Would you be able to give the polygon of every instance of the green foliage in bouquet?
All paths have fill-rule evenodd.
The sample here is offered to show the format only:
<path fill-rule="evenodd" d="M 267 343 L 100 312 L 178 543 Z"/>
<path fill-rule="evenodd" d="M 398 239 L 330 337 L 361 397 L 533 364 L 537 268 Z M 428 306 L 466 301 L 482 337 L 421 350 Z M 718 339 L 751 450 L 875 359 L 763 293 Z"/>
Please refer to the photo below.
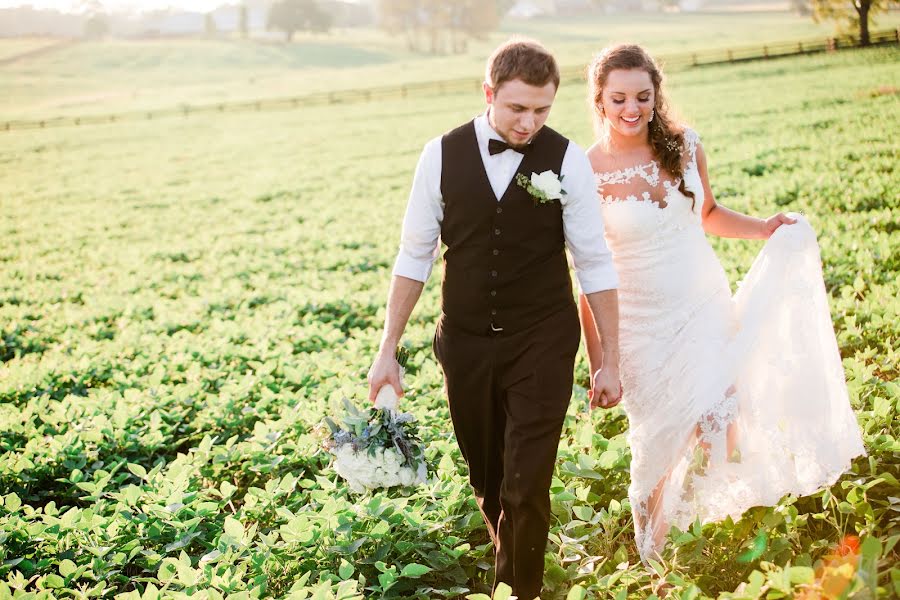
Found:
<path fill-rule="evenodd" d="M 402 413 L 392 410 L 383 410 L 374 406 L 362 411 L 344 397 L 343 402 L 346 413 L 343 419 L 343 427 L 338 426 L 329 416 L 324 419 L 331 432 L 331 436 L 326 443 L 326 448 L 330 450 L 347 443 L 352 444 L 354 451 L 367 451 L 373 458 L 377 448 L 395 448 L 403 458 L 402 465 L 415 468 L 425 460 L 415 418 L 410 413 Z M 399 345 L 396 352 L 397 361 L 403 369 L 408 362 L 410 355 L 408 349 Z"/>
<path fill-rule="evenodd" d="M 326 443 L 326 448 L 331 449 L 350 442 L 355 451 L 367 451 L 373 458 L 377 448 L 395 448 L 403 458 L 402 465 L 415 468 L 424 460 L 424 456 L 416 422 L 412 415 L 389 410 L 384 410 L 373 407 L 362 411 L 345 397 L 343 402 L 346 412 L 343 422 L 344 427 L 339 427 L 329 416 L 324 419 L 331 432 L 331 436 Z"/>
<path fill-rule="evenodd" d="M 396 359 L 401 368 L 405 369 L 410 357 L 410 354 L 407 348 L 403 346 L 398 346 L 396 352 Z"/>

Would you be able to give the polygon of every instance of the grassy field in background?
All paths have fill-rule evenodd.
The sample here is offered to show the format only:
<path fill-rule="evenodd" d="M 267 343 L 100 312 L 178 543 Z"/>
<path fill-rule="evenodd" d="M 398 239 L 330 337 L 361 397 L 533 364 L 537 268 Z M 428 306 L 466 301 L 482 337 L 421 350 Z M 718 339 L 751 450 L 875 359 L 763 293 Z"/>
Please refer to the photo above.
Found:
<path fill-rule="evenodd" d="M 0 38 L 0 60 L 4 60 L 26 53 L 44 48 L 59 43 L 58 39 L 43 37 L 24 37 L 22 38 Z"/>
<path fill-rule="evenodd" d="M 169 597 L 282 596 L 297 598 L 441 598 L 485 590 L 491 550 L 453 436 L 431 343 L 438 307 L 439 267 L 429 282 L 403 339 L 412 352 L 405 408 L 419 416 L 432 476 L 427 487 L 356 497 L 335 477 L 322 446 L 322 418 L 339 413 L 341 398 L 364 401 L 365 377 L 379 338 L 390 271 L 413 169 L 424 142 L 481 111 L 482 99 L 473 93 L 279 112 L 207 115 L 135 123 L 2 133 L 0 152 L 0 546 L 0 587 L 58 597 L 146 593 L 162 588 Z M 820 235 L 825 278 L 851 396 L 869 453 L 829 491 L 749 511 L 743 518 L 672 535 L 676 549 L 652 576 L 637 562 L 627 495 L 629 453 L 622 410 L 583 414 L 587 365 L 579 355 L 574 398 L 563 434 L 552 492 L 553 520 L 544 598 L 564 598 L 578 584 L 588 598 L 650 598 L 661 577 L 671 584 L 671 597 L 745 599 L 790 596 L 840 575 L 839 563 L 822 561 L 847 534 L 861 537 L 859 552 L 846 559 L 853 599 L 900 596 L 900 503 L 898 423 L 900 340 L 899 74 L 900 49 L 884 48 L 687 71 L 671 76 L 672 101 L 704 140 L 713 189 L 722 204 L 761 216 L 781 210 L 804 211 Z M 583 86 L 563 87 L 548 123 L 584 146 L 592 140 Z M 733 284 L 747 271 L 760 243 L 716 239 L 716 247 Z M 187 62 L 182 72 L 147 66 L 148 80 L 172 84 L 201 68 Z M 106 82 L 121 58 L 118 52 L 110 68 L 88 67 L 85 85 Z M 31 89 L 18 102 L 36 104 L 62 69 L 42 88 Z"/>
<path fill-rule="evenodd" d="M 485 58 L 496 45 L 514 33 L 532 36 L 544 41 L 556 54 L 562 66 L 586 65 L 594 54 L 609 43 L 629 41 L 643 44 L 658 54 L 747 45 L 761 46 L 767 42 L 833 36 L 833 23 L 816 24 L 810 19 L 787 13 L 750 13 L 612 15 L 592 18 L 510 21 L 483 41 L 472 42 L 466 54 L 433 56 L 409 52 L 402 37 L 369 30 L 341 30 L 330 34 L 298 35 L 293 44 L 246 42 L 234 40 L 115 40 L 84 43 L 0 67 L 0 120 L 103 113 L 173 107 L 183 103 L 204 104 L 434 80 L 482 75 Z M 879 18 L 878 27 L 887 28 L 900 26 L 900 14 Z M 4 41 L 0 48 L 4 52 L 14 42 Z"/>

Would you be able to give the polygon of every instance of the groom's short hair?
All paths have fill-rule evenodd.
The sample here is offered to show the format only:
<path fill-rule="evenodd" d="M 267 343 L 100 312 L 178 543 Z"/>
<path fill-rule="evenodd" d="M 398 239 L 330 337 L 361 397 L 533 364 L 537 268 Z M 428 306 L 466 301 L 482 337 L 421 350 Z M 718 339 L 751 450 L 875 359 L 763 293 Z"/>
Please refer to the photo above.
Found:
<path fill-rule="evenodd" d="M 517 79 L 534 86 L 542 87 L 552 82 L 557 89 L 560 82 L 559 70 L 555 59 L 545 47 L 535 40 L 520 38 L 514 38 L 501 45 L 492 53 L 487 62 L 485 79 L 488 85 L 496 92 L 503 83 Z"/>

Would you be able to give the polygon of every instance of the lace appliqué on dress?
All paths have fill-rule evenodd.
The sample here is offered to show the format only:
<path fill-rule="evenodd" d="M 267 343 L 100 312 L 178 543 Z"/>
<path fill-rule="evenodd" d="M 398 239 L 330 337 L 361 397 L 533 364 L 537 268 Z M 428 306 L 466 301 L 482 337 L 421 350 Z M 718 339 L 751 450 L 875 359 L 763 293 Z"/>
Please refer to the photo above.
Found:
<path fill-rule="evenodd" d="M 659 164 L 654 159 L 647 163 L 613 171 L 595 173 L 596 182 L 600 196 L 601 204 L 607 204 L 624 201 L 629 202 L 652 201 L 660 208 L 664 208 L 668 205 L 670 197 L 679 190 L 682 179 L 662 180 L 664 194 L 658 199 L 653 199 L 651 190 L 659 188 L 661 179 Z M 685 173 L 692 169 L 696 171 L 696 153 L 699 136 L 691 129 L 685 129 L 684 134 L 685 148 L 689 157 L 685 169 Z M 640 190 L 643 185 L 639 182 L 633 186 L 627 186 L 637 177 L 641 178 L 650 189 Z M 629 188 L 614 190 L 610 193 L 606 193 L 611 186 L 620 186 Z"/>
<path fill-rule="evenodd" d="M 622 184 L 627 183 L 636 176 L 640 176 L 644 180 L 653 187 L 657 187 L 659 182 L 659 167 L 655 160 L 646 164 L 635 166 L 610 172 L 596 173 L 597 184 L 599 188 L 609 184 Z"/>
<path fill-rule="evenodd" d="M 681 451 L 683 458 L 665 473 L 648 497 L 633 498 L 635 515 L 636 541 L 642 560 L 652 557 L 659 558 L 667 531 L 671 525 L 685 526 L 703 513 L 702 500 L 698 496 L 710 469 L 721 469 L 725 463 L 740 463 L 740 452 L 736 443 L 736 423 L 739 416 L 739 402 L 734 385 L 730 386 L 718 402 L 714 403 L 697 421 L 695 434 L 689 437 Z"/>
<path fill-rule="evenodd" d="M 705 414 L 699 423 L 699 442 L 707 451 L 707 458 L 711 464 L 721 464 L 730 459 L 727 440 L 729 426 L 734 422 L 738 415 L 738 399 L 732 386 L 721 401 Z"/>

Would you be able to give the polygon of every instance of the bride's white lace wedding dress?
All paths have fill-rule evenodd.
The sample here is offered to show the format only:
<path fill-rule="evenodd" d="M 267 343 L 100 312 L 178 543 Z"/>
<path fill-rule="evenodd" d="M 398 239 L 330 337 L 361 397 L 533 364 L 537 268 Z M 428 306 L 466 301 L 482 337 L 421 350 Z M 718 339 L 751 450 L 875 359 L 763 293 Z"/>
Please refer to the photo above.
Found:
<path fill-rule="evenodd" d="M 865 453 L 854 413 L 851 409 L 827 301 L 815 233 L 802 215 L 794 225 L 782 225 L 766 243 L 733 297 L 726 276 L 702 229 L 700 215 L 704 194 L 696 162 L 697 134 L 687 129 L 685 183 L 696 199 L 681 194 L 678 181 L 666 181 L 655 162 L 618 171 L 596 174 L 608 242 L 619 277 L 621 373 L 632 454 L 630 500 L 634 514 L 637 546 L 644 561 L 660 550 L 670 525 L 685 529 L 698 517 L 704 523 L 730 516 L 736 519 L 751 506 L 773 505 L 787 493 L 806 495 L 833 483 L 850 465 L 851 459 Z"/>

